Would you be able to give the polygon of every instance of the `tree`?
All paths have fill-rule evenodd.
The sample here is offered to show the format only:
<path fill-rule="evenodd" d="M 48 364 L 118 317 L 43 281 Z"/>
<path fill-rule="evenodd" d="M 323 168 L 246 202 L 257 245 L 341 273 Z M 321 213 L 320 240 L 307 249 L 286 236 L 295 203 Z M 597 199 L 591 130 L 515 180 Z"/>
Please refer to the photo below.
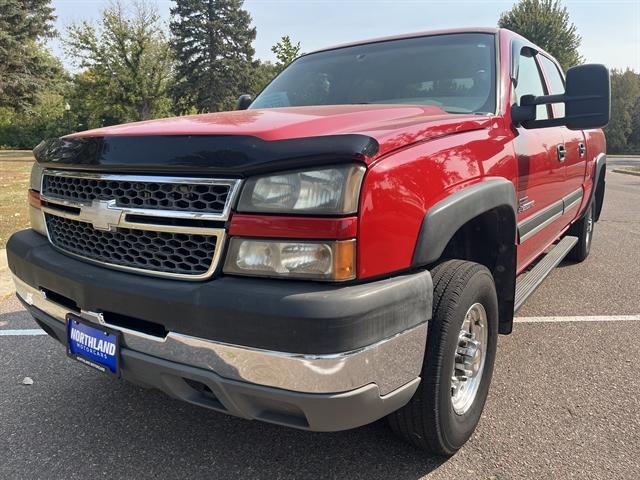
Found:
<path fill-rule="evenodd" d="M 632 108 L 631 131 L 629 136 L 627 140 L 630 145 L 631 149 L 634 153 L 640 153 L 640 98 L 639 96 Z M 636 74 L 638 77 L 638 83 L 640 83 L 640 75 Z"/>
<path fill-rule="evenodd" d="M 275 65 L 278 74 L 300 55 L 301 47 L 298 41 L 294 46 L 289 36 L 283 36 L 280 41 L 271 47 L 271 51 L 276 55 L 277 61 Z"/>
<path fill-rule="evenodd" d="M 171 10 L 170 28 L 172 35 L 172 45 L 176 59 L 177 82 L 173 92 L 174 100 L 181 110 L 190 105 L 194 106 L 198 112 L 211 112 L 232 107 L 240 94 L 250 92 L 252 85 L 251 70 L 258 65 L 253 61 L 254 50 L 251 44 L 256 36 L 256 29 L 251 26 L 251 18 L 248 12 L 242 8 L 243 0 L 176 0 L 176 5 Z"/>
<path fill-rule="evenodd" d="M 58 137 L 69 133 L 64 110 L 65 100 L 61 94 L 52 90 L 40 92 L 36 95 L 34 106 L 30 106 L 19 112 L 9 107 L 0 108 L 0 146 L 21 149 L 32 149 L 42 140 L 46 138 Z"/>
<path fill-rule="evenodd" d="M 633 150 L 633 145 L 635 138 L 635 129 L 638 115 L 636 109 L 640 104 L 640 76 L 628 68 L 626 71 L 613 70 L 611 73 L 611 117 L 609 125 L 606 128 L 607 146 L 609 151 L 616 153 L 626 153 Z"/>
<path fill-rule="evenodd" d="M 55 18 L 49 0 L 0 0 L 0 107 L 8 107 L 21 111 L 35 103 L 38 94 L 49 82 L 62 74 L 62 68 L 57 60 L 52 57 L 42 43 L 43 40 L 55 35 L 52 23 Z"/>
<path fill-rule="evenodd" d="M 67 37 L 64 42 L 68 53 L 87 74 L 80 78 L 85 90 L 90 92 L 99 116 L 117 111 L 120 121 L 143 120 L 166 114 L 168 109 L 168 89 L 172 74 L 172 58 L 169 46 L 160 24 L 160 19 L 156 9 L 143 1 L 131 3 L 131 8 L 126 8 L 120 1 L 116 1 L 103 11 L 99 25 L 95 26 L 88 22 L 72 25 L 67 30 Z"/>
<path fill-rule="evenodd" d="M 101 74 L 92 68 L 88 68 L 75 74 L 69 88 L 65 93 L 65 98 L 71 107 L 70 113 L 75 130 L 84 130 L 123 123 L 132 119 L 131 106 L 120 102 L 113 103 L 107 100 L 110 94 L 109 90 L 110 86 L 105 84 Z"/>
<path fill-rule="evenodd" d="M 565 71 L 572 66 L 583 63 L 583 59 L 579 54 L 578 49 L 581 43 L 581 39 L 574 24 L 570 22 L 567 8 L 562 6 L 559 0 L 520 0 L 512 9 L 501 14 L 498 23 L 499 27 L 511 30 L 521 35 L 547 51 L 557 59 Z"/>

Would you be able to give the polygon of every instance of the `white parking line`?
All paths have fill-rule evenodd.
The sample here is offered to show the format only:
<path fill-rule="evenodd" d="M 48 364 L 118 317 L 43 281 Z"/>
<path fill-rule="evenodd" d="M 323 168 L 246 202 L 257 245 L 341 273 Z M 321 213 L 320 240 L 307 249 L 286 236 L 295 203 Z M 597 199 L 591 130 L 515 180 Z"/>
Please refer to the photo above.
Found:
<path fill-rule="evenodd" d="M 45 331 L 41 329 L 8 329 L 6 330 L 0 330 L 0 336 L 33 336 L 46 335 Z"/>
<path fill-rule="evenodd" d="M 560 316 L 538 317 L 515 317 L 515 323 L 549 323 L 572 322 L 604 322 L 627 321 L 640 321 L 640 315 L 611 315 L 607 316 Z"/>

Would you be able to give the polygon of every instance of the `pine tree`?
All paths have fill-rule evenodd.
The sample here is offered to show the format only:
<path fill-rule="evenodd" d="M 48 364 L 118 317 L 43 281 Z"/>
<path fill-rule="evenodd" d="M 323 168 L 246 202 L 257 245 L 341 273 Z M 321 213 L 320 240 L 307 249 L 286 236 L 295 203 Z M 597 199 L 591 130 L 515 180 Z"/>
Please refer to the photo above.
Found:
<path fill-rule="evenodd" d="M 38 93 L 51 80 L 62 73 L 62 69 L 60 65 L 43 46 L 42 41 L 55 35 L 52 23 L 55 17 L 49 0 L 0 0 L 0 107 L 8 107 L 20 110 L 34 104 Z"/>
<path fill-rule="evenodd" d="M 172 35 L 172 47 L 175 53 L 177 80 L 173 94 L 178 109 L 184 111 L 193 106 L 199 112 L 208 112 L 231 108 L 239 94 L 250 92 L 252 86 L 251 71 L 255 65 L 253 59 L 254 51 L 252 43 L 256 36 L 256 29 L 252 27 L 250 14 L 242 8 L 243 0 L 176 0 L 176 5 L 171 10 L 170 28 Z"/>
<path fill-rule="evenodd" d="M 511 30 L 521 35 L 547 51 L 557 59 L 565 71 L 572 66 L 580 64 L 583 60 L 578 51 L 581 39 L 574 24 L 570 22 L 568 10 L 560 4 L 560 0 L 520 0 L 512 9 L 502 14 L 498 22 L 499 27 Z"/>

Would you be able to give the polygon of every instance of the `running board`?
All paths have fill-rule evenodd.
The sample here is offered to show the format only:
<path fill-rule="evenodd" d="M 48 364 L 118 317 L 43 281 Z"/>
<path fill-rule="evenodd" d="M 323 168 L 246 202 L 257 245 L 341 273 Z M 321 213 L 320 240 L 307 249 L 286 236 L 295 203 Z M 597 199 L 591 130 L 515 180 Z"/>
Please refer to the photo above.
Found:
<path fill-rule="evenodd" d="M 529 297 L 540 285 L 543 281 L 551 272 L 565 257 L 571 250 L 577 242 L 579 238 L 572 236 L 565 236 L 562 240 L 555 245 L 530 271 L 521 275 L 516 281 L 515 304 L 514 310 L 516 313 Z"/>

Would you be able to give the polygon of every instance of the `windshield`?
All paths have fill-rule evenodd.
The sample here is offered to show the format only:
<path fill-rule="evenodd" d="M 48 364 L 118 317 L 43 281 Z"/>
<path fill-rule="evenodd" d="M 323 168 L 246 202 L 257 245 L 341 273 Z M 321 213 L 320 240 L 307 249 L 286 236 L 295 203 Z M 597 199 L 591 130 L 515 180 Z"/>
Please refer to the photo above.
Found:
<path fill-rule="evenodd" d="M 463 33 L 421 37 L 380 42 L 325 51 L 304 56 L 295 61 L 264 89 L 251 105 L 251 109 L 299 106 L 361 104 L 404 104 L 437 106 L 450 113 L 495 112 L 495 52 L 493 35 L 481 33 Z"/>

